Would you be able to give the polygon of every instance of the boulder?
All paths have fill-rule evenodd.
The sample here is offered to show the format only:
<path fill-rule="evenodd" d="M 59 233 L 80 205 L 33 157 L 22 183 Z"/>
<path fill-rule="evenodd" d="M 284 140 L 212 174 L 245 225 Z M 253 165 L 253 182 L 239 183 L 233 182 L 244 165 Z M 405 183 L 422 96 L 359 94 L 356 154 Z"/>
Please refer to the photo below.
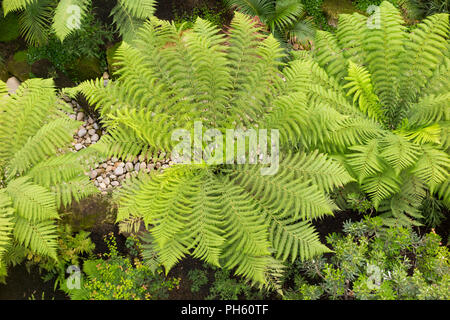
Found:
<path fill-rule="evenodd" d="M 27 59 L 27 52 L 28 51 L 24 50 L 23 51 L 19 51 L 14 54 L 8 61 L 6 65 L 6 68 L 9 73 L 17 78 L 22 82 L 30 78 L 31 70 L 31 66 L 28 64 Z"/>

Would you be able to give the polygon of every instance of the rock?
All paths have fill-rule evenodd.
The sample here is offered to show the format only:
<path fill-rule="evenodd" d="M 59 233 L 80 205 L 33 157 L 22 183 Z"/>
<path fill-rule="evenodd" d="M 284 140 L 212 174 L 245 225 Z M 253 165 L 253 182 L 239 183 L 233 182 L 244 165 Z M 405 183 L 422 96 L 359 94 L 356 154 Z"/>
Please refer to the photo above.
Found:
<path fill-rule="evenodd" d="M 141 163 L 137 162 L 134 167 L 134 169 L 137 173 L 140 169 L 140 164 Z"/>
<path fill-rule="evenodd" d="M 100 60 L 94 57 L 83 57 L 73 62 L 69 66 L 65 66 L 70 78 L 75 79 L 79 82 L 87 80 L 92 79 L 98 78 L 101 73 Z"/>
<path fill-rule="evenodd" d="M 85 144 L 91 144 L 91 138 L 88 136 L 85 140 Z"/>
<path fill-rule="evenodd" d="M 111 162 L 115 163 L 118 162 L 118 159 L 114 157 L 112 157 L 111 160 Z"/>
<path fill-rule="evenodd" d="M 103 183 L 99 183 L 99 187 L 102 189 L 106 189 L 106 187 L 105 183 L 101 182 Z"/>
<path fill-rule="evenodd" d="M 91 179 L 95 179 L 97 176 L 98 175 L 97 170 L 93 170 L 89 173 L 91 174 L 89 175 Z"/>
<path fill-rule="evenodd" d="M 113 166 L 109 165 L 106 167 L 106 171 L 109 172 L 113 171 L 115 168 Z"/>
<path fill-rule="evenodd" d="M 147 167 L 146 163 L 142 162 L 140 164 L 140 170 L 143 170 L 147 168 Z"/>
<path fill-rule="evenodd" d="M 6 84 L 8 88 L 8 92 L 11 94 L 15 93 L 17 89 L 20 85 L 20 81 L 15 77 L 10 77 L 6 82 Z"/>
<path fill-rule="evenodd" d="M 127 162 L 125 165 L 125 169 L 129 172 L 133 170 L 133 164 L 131 162 Z"/>
<path fill-rule="evenodd" d="M 121 184 L 117 181 L 112 181 L 111 184 L 112 186 L 116 187 L 120 185 Z"/>
<path fill-rule="evenodd" d="M 84 116 L 85 116 L 83 112 L 79 112 L 77 115 L 77 121 L 82 121 L 84 120 Z"/>
<path fill-rule="evenodd" d="M 93 134 L 95 135 L 92 135 L 91 140 L 92 142 L 96 142 L 100 139 L 99 138 L 98 134 Z"/>
<path fill-rule="evenodd" d="M 93 125 L 93 129 L 98 130 L 99 129 L 99 125 L 98 124 L 94 122 Z"/>
<path fill-rule="evenodd" d="M 90 116 L 87 121 L 89 124 L 93 124 L 94 122 L 94 121 Z"/>
<path fill-rule="evenodd" d="M 6 64 L 6 68 L 10 74 L 11 74 L 16 77 L 21 81 L 24 81 L 29 79 L 30 78 L 31 68 L 26 59 L 27 55 L 27 51 L 17 51 L 12 58 L 10 58 Z"/>
<path fill-rule="evenodd" d="M 125 167 L 125 163 L 123 162 L 119 162 L 117 165 L 117 167 L 121 167 L 124 168 Z"/>
<path fill-rule="evenodd" d="M 89 135 L 91 136 L 97 133 L 96 132 L 94 129 L 89 129 L 88 132 Z"/>
<path fill-rule="evenodd" d="M 109 185 L 111 181 L 110 180 L 107 176 L 103 181 L 103 183 L 106 183 L 104 184 Z"/>
<path fill-rule="evenodd" d="M 116 180 L 117 177 L 114 175 L 112 174 L 108 177 L 112 180 Z"/>
<path fill-rule="evenodd" d="M 103 178 L 104 177 L 101 176 L 97 177 L 96 181 L 97 180 L 99 182 L 103 182 Z"/>
<path fill-rule="evenodd" d="M 81 137 L 85 136 L 87 132 L 85 128 L 83 128 L 78 131 L 78 136 Z"/>
<path fill-rule="evenodd" d="M 84 146 L 80 143 L 76 143 L 78 144 L 74 144 L 76 145 L 74 146 L 76 151 L 78 151 L 82 149 L 83 147 Z"/>
<path fill-rule="evenodd" d="M 118 167 L 114 170 L 114 174 L 117 176 L 121 176 L 124 172 L 124 168 L 122 167 Z"/>

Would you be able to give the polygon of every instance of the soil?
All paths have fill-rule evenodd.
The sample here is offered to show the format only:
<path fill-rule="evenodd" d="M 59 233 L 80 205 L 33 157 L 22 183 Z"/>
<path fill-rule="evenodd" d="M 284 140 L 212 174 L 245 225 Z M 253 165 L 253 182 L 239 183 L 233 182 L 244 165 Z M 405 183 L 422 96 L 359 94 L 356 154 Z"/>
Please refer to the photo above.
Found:
<path fill-rule="evenodd" d="M 28 272 L 24 264 L 23 264 L 10 268 L 8 271 L 7 284 L 0 284 L 0 300 L 27 300 L 33 298 L 40 301 L 43 297 L 46 300 L 67 300 L 68 298 L 61 290 L 54 290 L 54 281 L 44 282 L 41 278 L 38 268 L 33 268 Z"/>
<path fill-rule="evenodd" d="M 171 291 L 168 300 L 204 300 L 209 294 L 209 284 L 214 281 L 214 273 L 209 268 L 207 273 L 208 280 L 208 284 L 202 286 L 199 292 L 193 293 L 191 290 L 192 282 L 189 278 L 188 273 L 190 270 L 199 269 L 204 270 L 203 263 L 200 261 L 189 256 L 188 256 L 179 263 L 169 272 L 168 277 L 179 278 L 181 279 L 178 288 Z"/>

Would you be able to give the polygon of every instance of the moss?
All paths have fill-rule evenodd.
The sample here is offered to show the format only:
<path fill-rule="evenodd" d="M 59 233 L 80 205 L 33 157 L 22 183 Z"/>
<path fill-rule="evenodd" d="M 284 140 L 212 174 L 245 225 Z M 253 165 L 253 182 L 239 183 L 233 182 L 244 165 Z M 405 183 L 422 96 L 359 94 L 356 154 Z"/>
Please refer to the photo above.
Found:
<path fill-rule="evenodd" d="M 22 50 L 15 53 L 12 58 L 10 58 L 6 65 L 6 68 L 9 73 L 16 77 L 21 81 L 24 81 L 30 78 L 31 68 L 27 61 L 27 52 L 26 50 Z"/>
<path fill-rule="evenodd" d="M 102 73 L 101 64 L 100 60 L 96 58 L 80 58 L 70 65 L 65 67 L 68 73 L 70 78 L 74 80 L 75 82 L 79 82 L 100 77 L 101 77 Z"/>
<path fill-rule="evenodd" d="M 13 59 L 18 62 L 26 62 L 27 60 L 27 50 L 21 50 L 23 51 L 18 51 L 14 54 Z"/>
<path fill-rule="evenodd" d="M 16 39 L 20 36 L 19 23 L 19 19 L 17 14 L 13 13 L 9 13 L 6 17 L 3 17 L 3 13 L 0 17 L 0 42 L 7 42 L 12 41 Z"/>

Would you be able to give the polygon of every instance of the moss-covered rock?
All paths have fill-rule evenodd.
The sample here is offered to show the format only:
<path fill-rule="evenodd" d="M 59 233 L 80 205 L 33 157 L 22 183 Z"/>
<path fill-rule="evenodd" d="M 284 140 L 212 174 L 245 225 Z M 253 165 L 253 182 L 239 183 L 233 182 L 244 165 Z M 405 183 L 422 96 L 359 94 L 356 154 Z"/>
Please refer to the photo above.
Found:
<path fill-rule="evenodd" d="M 18 78 L 22 82 L 30 78 L 31 68 L 27 61 L 27 52 L 28 51 L 24 50 L 23 51 L 19 51 L 14 54 L 13 57 L 10 58 L 6 64 L 6 70 L 12 75 Z"/>
<path fill-rule="evenodd" d="M 93 58 L 80 58 L 70 65 L 65 67 L 68 73 L 70 78 L 75 82 L 79 82 L 91 79 L 94 79 L 102 76 L 103 72 L 101 68 L 101 63 L 99 59 Z"/>
<path fill-rule="evenodd" d="M 4 18 L 2 13 L 0 16 L 0 42 L 7 42 L 12 41 L 16 39 L 20 36 L 19 23 L 19 19 L 17 14 L 12 12 L 6 15 Z"/>

